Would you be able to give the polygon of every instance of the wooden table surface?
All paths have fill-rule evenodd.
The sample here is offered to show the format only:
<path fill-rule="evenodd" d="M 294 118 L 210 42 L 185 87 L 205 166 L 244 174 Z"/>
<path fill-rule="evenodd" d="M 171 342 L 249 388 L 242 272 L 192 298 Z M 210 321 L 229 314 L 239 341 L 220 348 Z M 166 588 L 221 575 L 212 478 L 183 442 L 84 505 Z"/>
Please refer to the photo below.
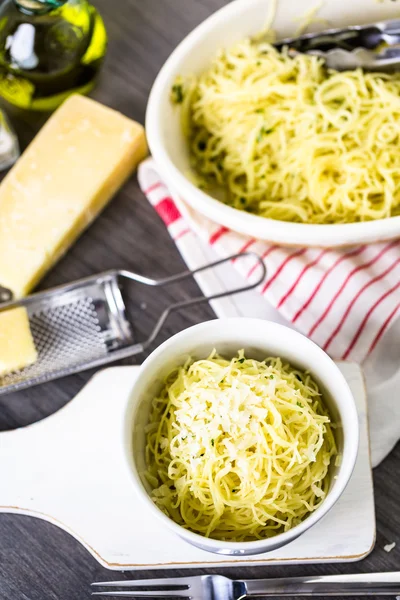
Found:
<path fill-rule="evenodd" d="M 180 40 L 195 26 L 215 10 L 225 4 L 225 0 L 96 0 L 96 4 L 105 19 L 109 35 L 109 51 L 101 80 L 93 96 L 104 103 L 143 123 L 148 95 L 152 83 L 164 61 Z M 103 569 L 76 540 L 55 526 L 30 517 L 0 514 L 0 600 L 81 600 L 90 596 L 89 584 L 95 580 L 121 578 L 120 574 Z M 154 276 L 162 276 L 179 271 L 184 265 L 162 223 L 142 195 L 134 176 L 99 218 L 81 238 L 41 284 L 42 289 L 113 267 L 123 267 Z M 393 570 L 399 568 L 400 550 L 400 451 L 399 447 L 374 471 L 377 521 L 377 545 L 369 557 L 359 564 L 272 567 L 226 570 L 226 574 L 254 577 L 364 571 Z M 9 430 L 35 422 L 51 414 L 68 402 L 91 376 L 90 371 L 19 393 L 0 398 L 0 430 Z M 141 316 L 137 323 L 138 334 L 144 337 L 148 334 L 157 315 L 169 303 L 196 293 L 196 283 L 189 283 L 169 288 L 160 295 L 151 289 L 141 288 L 128 308 Z M 158 339 L 158 344 L 183 328 L 214 317 L 210 307 L 202 306 L 172 317 Z M 38 120 L 18 119 L 13 121 L 24 147 L 40 124 Z M 390 554 L 383 551 L 384 544 L 398 540 L 398 545 Z"/>

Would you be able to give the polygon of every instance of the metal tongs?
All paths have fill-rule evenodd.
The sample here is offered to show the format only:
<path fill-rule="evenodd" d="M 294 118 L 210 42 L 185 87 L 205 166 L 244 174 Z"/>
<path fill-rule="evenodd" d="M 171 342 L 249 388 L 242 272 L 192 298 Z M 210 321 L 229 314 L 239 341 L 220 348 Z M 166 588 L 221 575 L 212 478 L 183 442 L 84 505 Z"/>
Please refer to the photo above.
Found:
<path fill-rule="evenodd" d="M 156 338 L 169 315 L 173 312 L 211 300 L 250 290 L 258 286 L 265 278 L 266 268 L 262 259 L 255 253 L 247 252 L 227 257 L 192 271 L 188 270 L 162 279 L 155 279 L 125 270 L 111 270 L 17 300 L 9 301 L 12 296 L 11 291 L 4 287 L 0 289 L 0 312 L 24 306 L 27 311 L 31 330 L 38 356 L 34 364 L 18 371 L 4 375 L 0 380 L 0 395 L 19 390 L 77 372 L 133 356 L 145 350 Z M 130 282 L 159 288 L 182 281 L 208 269 L 212 269 L 233 260 L 249 261 L 244 266 L 252 281 L 209 296 L 197 296 L 170 305 L 160 315 L 147 339 L 139 341 L 136 336 L 135 325 L 128 316 L 121 284 Z"/>
<path fill-rule="evenodd" d="M 327 67 L 340 71 L 361 68 L 368 70 L 394 70 L 400 65 L 400 20 L 395 19 L 366 25 L 355 25 L 342 28 L 330 29 L 316 33 L 307 33 L 295 38 L 285 38 L 273 45 L 280 50 L 284 47 L 289 47 L 289 54 L 304 53 L 317 55 L 324 59 Z"/>

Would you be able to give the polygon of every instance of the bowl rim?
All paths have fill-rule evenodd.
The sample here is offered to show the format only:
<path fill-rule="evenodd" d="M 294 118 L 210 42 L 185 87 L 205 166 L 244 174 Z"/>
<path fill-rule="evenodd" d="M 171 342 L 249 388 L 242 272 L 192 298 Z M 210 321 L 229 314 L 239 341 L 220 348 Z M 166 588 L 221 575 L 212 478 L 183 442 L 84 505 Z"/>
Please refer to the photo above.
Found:
<path fill-rule="evenodd" d="M 131 391 L 131 398 L 125 416 L 125 455 L 130 473 L 137 493 L 154 515 L 179 536 L 193 545 L 218 554 L 244 555 L 262 553 L 287 544 L 295 539 L 312 527 L 328 513 L 340 498 L 351 478 L 356 462 L 359 444 L 359 427 L 358 414 L 353 395 L 345 378 L 333 360 L 316 344 L 301 333 L 284 325 L 271 321 L 255 318 L 236 317 L 232 318 L 215 319 L 194 325 L 172 336 L 152 352 L 143 363 Z M 337 478 L 334 487 L 314 512 L 310 513 L 306 519 L 288 531 L 269 538 L 245 542 L 224 541 L 207 537 L 184 528 L 165 514 L 154 504 L 143 484 L 134 459 L 132 444 L 135 417 L 138 404 L 136 391 L 141 387 L 143 380 L 150 379 L 147 374 L 152 373 L 153 366 L 161 356 L 170 353 L 173 348 L 186 338 L 194 338 L 196 332 L 209 329 L 210 337 L 215 326 L 223 326 L 229 321 L 229 327 L 235 330 L 235 322 L 240 322 L 241 326 L 248 328 L 254 327 L 258 330 L 264 326 L 277 336 L 285 329 L 288 336 L 318 354 L 318 364 L 324 363 L 331 372 L 336 382 L 340 382 L 341 392 L 347 397 L 341 408 L 336 402 L 337 395 L 333 398 L 342 421 L 347 410 L 346 420 L 353 423 L 351 434 L 346 440 L 345 456 L 338 468 Z M 135 407 L 132 414 L 132 402 Z"/>
<path fill-rule="evenodd" d="M 230 17 L 259 4 L 261 0 L 236 0 L 218 10 L 203 21 L 180 42 L 161 68 L 153 84 L 149 97 L 145 120 L 148 143 L 152 155 L 162 176 L 172 190 L 176 190 L 189 205 L 215 222 L 239 232 L 253 237 L 283 244 L 327 247 L 353 245 L 361 243 L 388 240 L 397 237 L 400 233 L 400 216 L 363 222 L 338 224 L 316 224 L 287 222 L 250 214 L 222 203 L 198 188 L 176 167 L 162 140 L 163 104 L 168 97 L 172 74 L 178 69 L 180 63 L 211 30 L 222 28 Z"/>

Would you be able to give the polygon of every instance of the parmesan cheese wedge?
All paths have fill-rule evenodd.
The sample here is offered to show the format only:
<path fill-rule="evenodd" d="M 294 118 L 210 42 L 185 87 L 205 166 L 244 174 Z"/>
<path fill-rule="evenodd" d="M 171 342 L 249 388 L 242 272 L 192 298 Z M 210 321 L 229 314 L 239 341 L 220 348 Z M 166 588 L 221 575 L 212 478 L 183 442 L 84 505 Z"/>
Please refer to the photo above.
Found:
<path fill-rule="evenodd" d="M 35 362 L 37 358 L 37 354 L 32 336 L 30 331 L 28 315 L 25 308 L 18 308 L 8 311 L 0 312 L 0 376 L 12 371 L 18 370 Z"/>
<path fill-rule="evenodd" d="M 8 174 L 0 185 L 0 285 L 11 289 L 16 299 L 29 293 L 42 277 L 95 218 L 148 152 L 143 127 L 120 113 L 84 96 L 75 95 L 70 97 L 51 117 Z M 34 356 L 27 315 L 22 311 L 1 314 L 0 327 L 0 373 L 30 364 Z"/>
<path fill-rule="evenodd" d="M 16 298 L 26 295 L 100 212 L 148 151 L 142 126 L 112 109 L 84 96 L 73 95 L 51 117 L 0 185 L 0 285 L 12 290 Z"/>

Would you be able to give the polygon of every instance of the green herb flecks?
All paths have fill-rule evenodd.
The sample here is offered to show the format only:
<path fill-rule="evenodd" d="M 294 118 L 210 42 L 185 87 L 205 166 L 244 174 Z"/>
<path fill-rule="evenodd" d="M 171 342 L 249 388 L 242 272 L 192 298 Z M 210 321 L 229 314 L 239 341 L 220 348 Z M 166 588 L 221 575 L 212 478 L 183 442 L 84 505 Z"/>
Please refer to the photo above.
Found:
<path fill-rule="evenodd" d="M 183 85 L 180 83 L 176 83 L 172 86 L 171 91 L 171 101 L 175 104 L 180 104 L 183 102 L 184 98 L 184 94 Z"/>
<path fill-rule="evenodd" d="M 274 129 L 272 128 L 266 128 L 263 126 L 262 126 L 256 140 L 259 144 L 267 134 L 268 135 L 273 132 Z"/>

